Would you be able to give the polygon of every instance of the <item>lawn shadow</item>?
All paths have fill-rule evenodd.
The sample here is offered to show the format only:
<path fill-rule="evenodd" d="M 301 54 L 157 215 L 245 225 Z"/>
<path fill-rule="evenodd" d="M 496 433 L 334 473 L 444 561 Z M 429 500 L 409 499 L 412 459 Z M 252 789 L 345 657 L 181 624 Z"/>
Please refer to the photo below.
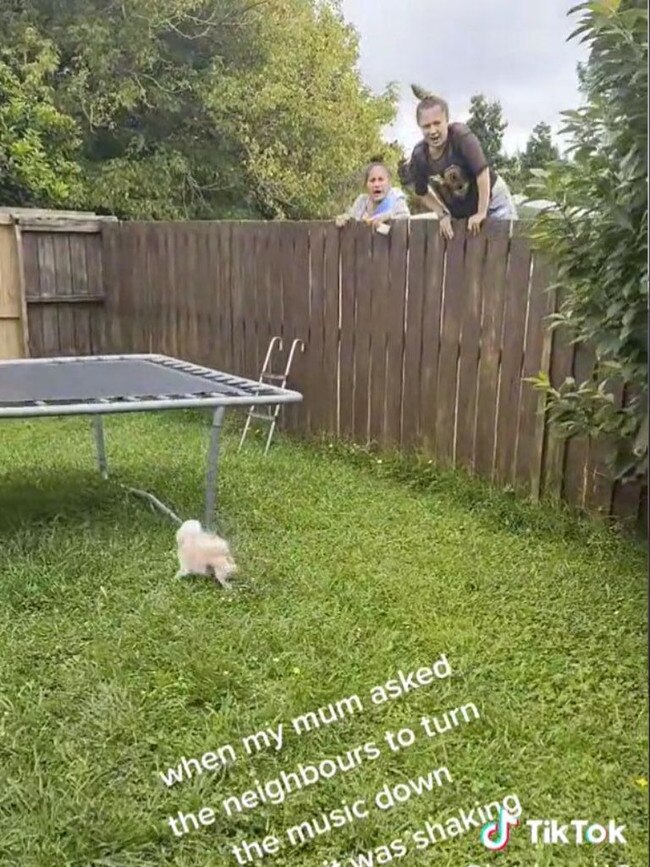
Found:
<path fill-rule="evenodd" d="M 12 535 L 17 531 L 55 523 L 60 526 L 74 528 L 80 525 L 103 523 L 126 530 L 133 525 L 133 508 L 140 508 L 145 515 L 155 513 L 132 497 L 116 483 L 118 478 L 104 480 L 95 472 L 65 468 L 65 472 L 56 470 L 42 470 L 26 473 L 17 471 L 5 475 L 0 486 L 0 537 Z"/>

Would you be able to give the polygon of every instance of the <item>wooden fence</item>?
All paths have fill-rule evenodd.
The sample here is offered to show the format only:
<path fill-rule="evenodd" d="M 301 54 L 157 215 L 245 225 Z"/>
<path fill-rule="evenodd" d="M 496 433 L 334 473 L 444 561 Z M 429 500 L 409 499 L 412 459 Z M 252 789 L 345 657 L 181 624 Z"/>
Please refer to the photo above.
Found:
<path fill-rule="evenodd" d="M 467 237 L 460 224 L 453 242 L 446 245 L 430 220 L 395 224 L 387 238 L 355 224 L 339 231 L 330 223 L 89 223 L 84 232 L 23 232 L 23 262 L 31 354 L 155 351 L 257 378 L 271 336 L 282 335 L 287 349 L 293 337 L 305 341 L 305 353 L 296 355 L 290 384 L 304 393 L 304 404 L 286 408 L 283 425 L 293 433 L 323 433 L 405 449 L 419 448 L 442 465 L 461 466 L 497 483 L 534 496 L 551 495 L 600 514 L 644 519 L 648 494 L 638 486 L 613 485 L 604 472 L 599 448 L 585 440 L 565 442 L 551 435 L 542 415 L 540 396 L 522 379 L 544 369 L 556 384 L 569 375 L 589 374 L 591 359 L 546 329 L 543 318 L 555 309 L 550 266 L 533 254 L 520 226 L 511 237 L 510 224 L 492 223 L 477 237 Z"/>
<path fill-rule="evenodd" d="M 102 268 L 102 248 L 101 225 L 112 220 L 85 214 L 12 209 L 10 213 L 0 214 L 0 267 L 4 276 L 5 294 L 14 300 L 4 318 L 7 324 L 13 325 L 13 333 L 0 334 L 0 357 L 32 357 L 74 354 L 96 354 L 105 350 L 104 325 L 104 282 Z"/>

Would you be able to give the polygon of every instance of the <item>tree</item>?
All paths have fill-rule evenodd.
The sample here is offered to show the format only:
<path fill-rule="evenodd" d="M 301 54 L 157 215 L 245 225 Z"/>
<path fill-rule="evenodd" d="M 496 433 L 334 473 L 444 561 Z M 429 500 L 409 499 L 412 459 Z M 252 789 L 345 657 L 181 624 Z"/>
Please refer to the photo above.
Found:
<path fill-rule="evenodd" d="M 551 326 L 563 329 L 574 342 L 592 346 L 596 359 L 593 377 L 581 383 L 570 378 L 554 389 L 543 374 L 533 380 L 548 396 L 550 422 L 565 435 L 587 434 L 612 443 L 612 459 L 618 478 L 625 479 L 647 475 L 648 408 L 648 346 L 647 323 L 648 291 L 647 248 L 648 214 L 646 175 L 647 143 L 647 8 L 640 0 L 604 0 L 599 3 L 583 3 L 575 10 L 583 14 L 574 36 L 580 34 L 591 44 L 588 61 L 580 76 L 587 103 L 577 111 L 565 112 L 565 132 L 571 137 L 571 159 L 562 165 L 552 164 L 545 170 L 536 170 L 533 191 L 557 203 L 557 210 L 541 214 L 532 227 L 535 244 L 558 263 L 557 289 L 563 294 L 560 309 Z M 623 405 L 616 397 L 623 393 Z"/>
<path fill-rule="evenodd" d="M 374 155 L 389 152 L 388 162 L 396 169 L 398 154 L 381 140 L 380 129 L 394 117 L 395 91 L 390 87 L 382 98 L 374 98 L 361 83 L 356 67 L 358 49 L 356 31 L 344 25 L 335 5 L 278 0 L 274 11 L 267 10 L 259 34 L 266 51 L 263 63 L 235 74 L 220 68 L 209 85 L 208 106 L 215 123 L 242 144 L 250 187 L 261 211 L 267 215 L 293 218 L 326 216 L 337 212 L 359 183 L 360 168 Z"/>
<path fill-rule="evenodd" d="M 478 94 L 471 97 L 470 114 L 467 124 L 480 141 L 482 147 L 488 163 L 498 171 L 504 166 L 505 158 L 502 149 L 504 133 L 508 125 L 503 116 L 501 104 L 498 100 L 489 102 L 483 94 Z"/>
<path fill-rule="evenodd" d="M 540 122 L 534 128 L 529 138 L 525 149 L 520 158 L 520 169 L 524 183 L 530 179 L 532 169 L 542 169 L 550 163 L 559 160 L 560 155 L 557 147 L 553 144 L 551 126 L 544 122 Z"/>
<path fill-rule="evenodd" d="M 54 46 L 58 59 L 52 80 L 54 105 L 77 126 L 82 140 L 78 161 L 86 182 L 85 206 L 127 217 L 162 219 L 253 216 L 329 216 L 357 167 L 381 146 L 381 127 L 394 116 L 395 102 L 392 90 L 377 98 L 362 85 L 357 71 L 358 41 L 355 32 L 345 25 L 334 0 L 69 0 L 28 0 L 0 6 L 0 34 L 29 27 Z"/>
<path fill-rule="evenodd" d="M 80 173 L 76 160 L 79 142 L 78 131 L 73 120 L 55 108 L 50 78 L 58 64 L 58 55 L 52 43 L 41 39 L 34 30 L 27 28 L 8 46 L 0 46 L 0 201 L 3 205 L 12 204 L 20 206 L 41 205 L 52 206 L 73 204 L 81 194 Z"/>

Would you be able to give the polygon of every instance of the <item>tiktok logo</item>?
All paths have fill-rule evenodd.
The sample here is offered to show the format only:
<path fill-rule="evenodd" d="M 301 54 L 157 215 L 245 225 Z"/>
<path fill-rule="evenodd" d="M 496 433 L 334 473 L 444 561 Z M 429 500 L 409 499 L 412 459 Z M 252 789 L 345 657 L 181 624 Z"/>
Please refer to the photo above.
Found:
<path fill-rule="evenodd" d="M 510 814 L 506 810 L 500 809 L 498 821 L 486 823 L 483 827 L 480 834 L 481 843 L 486 848 L 492 851 L 500 851 L 504 849 L 509 841 L 512 827 L 519 825 L 519 820 Z"/>

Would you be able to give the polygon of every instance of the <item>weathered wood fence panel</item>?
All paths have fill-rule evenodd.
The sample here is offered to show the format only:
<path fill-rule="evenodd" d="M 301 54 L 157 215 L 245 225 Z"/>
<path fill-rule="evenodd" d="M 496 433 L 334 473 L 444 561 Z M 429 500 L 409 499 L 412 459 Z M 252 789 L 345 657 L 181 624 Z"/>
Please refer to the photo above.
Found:
<path fill-rule="evenodd" d="M 96 220 L 34 219 L 24 218 L 13 227 L 20 242 L 20 260 L 23 300 L 26 312 L 29 355 L 33 357 L 78 354 L 97 354 L 106 350 L 107 340 L 105 326 L 103 265 L 105 252 L 100 229 L 101 223 Z"/>
<path fill-rule="evenodd" d="M 548 332 L 544 319 L 559 303 L 548 288 L 554 278 L 551 266 L 533 252 L 521 228 L 501 223 L 488 224 L 478 237 L 469 237 L 461 224 L 448 244 L 439 237 L 436 222 L 417 221 L 394 224 L 388 237 L 374 234 L 361 224 L 338 230 L 330 223 L 105 223 L 82 230 L 22 231 L 22 267 L 31 355 L 149 351 L 164 353 L 257 378 L 271 337 L 282 336 L 284 349 L 273 369 L 280 372 L 293 339 L 304 341 L 304 352 L 296 353 L 290 384 L 304 393 L 304 404 L 284 410 L 283 425 L 293 433 L 325 433 L 405 449 L 419 448 L 443 465 L 463 467 L 485 478 L 534 496 L 550 495 L 599 513 L 632 516 L 645 514 L 647 495 L 639 486 L 614 486 L 603 471 L 601 447 L 578 439 L 568 443 L 550 434 L 542 413 L 543 398 L 523 379 L 544 370 L 556 385 L 568 375 L 588 376 L 593 360 L 587 351 L 566 344 L 561 334 Z"/>

